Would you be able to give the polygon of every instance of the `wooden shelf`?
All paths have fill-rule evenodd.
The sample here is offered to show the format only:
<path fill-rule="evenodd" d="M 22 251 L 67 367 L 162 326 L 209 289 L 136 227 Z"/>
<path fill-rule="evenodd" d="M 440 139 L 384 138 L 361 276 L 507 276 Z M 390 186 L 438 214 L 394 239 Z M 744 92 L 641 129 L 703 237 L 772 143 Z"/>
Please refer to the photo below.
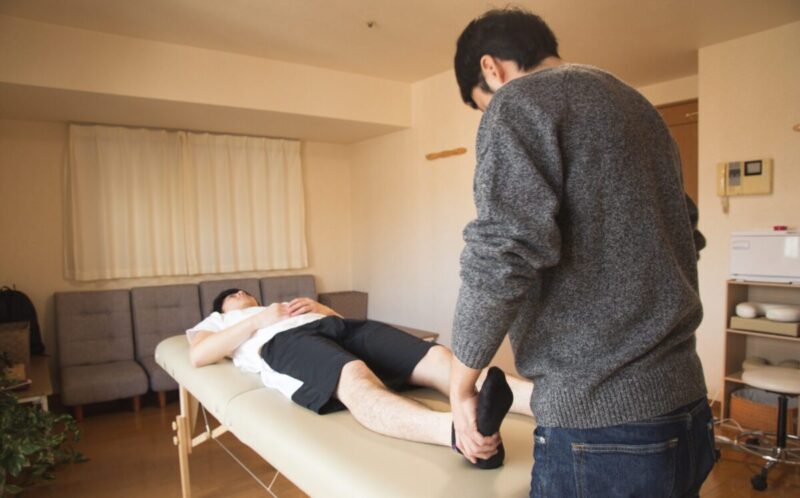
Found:
<path fill-rule="evenodd" d="M 730 405 L 730 397 L 733 392 L 746 384 L 742 379 L 741 365 L 748 355 L 749 337 L 756 338 L 780 344 L 781 349 L 786 348 L 788 354 L 794 356 L 794 352 L 800 352 L 800 337 L 788 336 L 757 331 L 753 331 L 730 328 L 730 318 L 735 315 L 736 305 L 744 301 L 785 302 L 795 304 L 800 304 L 800 285 L 796 284 L 734 280 L 730 279 L 726 283 L 724 349 L 723 366 L 725 374 L 723 378 L 721 405 L 721 413 L 723 418 L 729 417 Z"/>
<path fill-rule="evenodd" d="M 729 329 L 731 328 L 725 330 L 729 333 L 772 339 L 791 341 L 796 342 L 800 342 L 800 337 L 795 337 L 768 333 L 756 331 L 749 331 L 737 329 Z"/>
<path fill-rule="evenodd" d="M 744 384 L 744 380 L 743 382 L 742 377 L 743 372 L 741 371 L 734 373 L 729 375 L 724 378 L 724 380 L 737 383 Z"/>
<path fill-rule="evenodd" d="M 774 287 L 796 289 L 800 288 L 800 284 L 796 283 L 788 283 L 766 282 L 754 281 L 732 280 L 727 280 L 728 284 L 735 285 L 747 286 L 770 287 Z"/>
<path fill-rule="evenodd" d="M 48 402 L 47 397 L 53 394 L 53 390 L 50 377 L 48 357 L 44 356 L 35 355 L 30 357 L 30 365 L 29 376 L 32 381 L 31 385 L 26 389 L 15 392 L 20 403 L 30 402 L 39 403 L 41 407 L 44 411 L 48 411 Z"/>

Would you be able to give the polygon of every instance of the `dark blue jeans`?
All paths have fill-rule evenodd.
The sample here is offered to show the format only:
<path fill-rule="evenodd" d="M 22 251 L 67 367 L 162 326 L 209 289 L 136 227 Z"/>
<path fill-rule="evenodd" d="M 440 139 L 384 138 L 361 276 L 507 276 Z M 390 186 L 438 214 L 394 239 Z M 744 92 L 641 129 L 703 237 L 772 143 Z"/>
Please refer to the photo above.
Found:
<path fill-rule="evenodd" d="M 667 414 L 644 421 L 609 427 L 592 429 L 576 429 L 537 427 L 534 433 L 534 463 L 530 496 L 539 498 L 600 497 L 604 498 L 623 497 L 696 497 L 716 460 L 712 416 L 706 400 L 702 399 Z"/>

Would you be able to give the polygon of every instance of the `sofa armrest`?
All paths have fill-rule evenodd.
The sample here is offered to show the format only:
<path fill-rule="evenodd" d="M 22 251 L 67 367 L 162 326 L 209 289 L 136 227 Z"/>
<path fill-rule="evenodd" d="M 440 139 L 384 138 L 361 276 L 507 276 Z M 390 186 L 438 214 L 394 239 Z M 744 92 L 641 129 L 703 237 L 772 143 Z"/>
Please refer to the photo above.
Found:
<path fill-rule="evenodd" d="M 319 302 L 340 314 L 345 318 L 354 319 L 366 319 L 368 306 L 368 293 L 357 291 L 342 291 L 336 292 L 320 293 L 318 297 Z"/>
<path fill-rule="evenodd" d="M 428 331 L 400 325 L 394 324 L 388 324 L 420 339 L 431 342 L 436 342 L 439 336 L 439 333 Z"/>

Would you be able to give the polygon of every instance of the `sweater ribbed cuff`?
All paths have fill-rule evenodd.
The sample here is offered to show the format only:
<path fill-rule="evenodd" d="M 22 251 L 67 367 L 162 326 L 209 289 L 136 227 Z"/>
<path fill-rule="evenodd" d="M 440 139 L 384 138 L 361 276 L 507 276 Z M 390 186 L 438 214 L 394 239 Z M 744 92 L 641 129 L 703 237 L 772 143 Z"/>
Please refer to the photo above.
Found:
<path fill-rule="evenodd" d="M 480 343 L 470 340 L 467 333 L 456 334 L 454 331 L 453 342 L 453 353 L 460 362 L 469 367 L 475 369 L 483 369 L 489 364 L 495 353 L 497 348 L 486 347 L 485 343 Z M 457 342 L 456 337 L 462 337 L 466 335 L 467 336 Z"/>
<path fill-rule="evenodd" d="M 456 357 L 467 366 L 474 369 L 480 369 L 486 367 L 495 355 L 516 313 L 516 309 L 501 299 L 494 299 L 479 291 L 473 290 L 462 284 L 456 309 L 452 341 L 452 349 Z"/>

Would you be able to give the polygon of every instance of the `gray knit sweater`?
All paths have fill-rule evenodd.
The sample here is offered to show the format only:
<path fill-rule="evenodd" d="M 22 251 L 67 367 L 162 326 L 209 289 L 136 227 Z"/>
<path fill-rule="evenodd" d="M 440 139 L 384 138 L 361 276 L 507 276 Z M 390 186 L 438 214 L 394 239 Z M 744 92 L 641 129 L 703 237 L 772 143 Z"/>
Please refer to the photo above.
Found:
<path fill-rule="evenodd" d="M 508 332 L 519 372 L 534 382 L 533 411 L 541 426 L 583 428 L 600 427 L 646 419 L 673 410 L 706 394 L 703 371 L 695 348 L 695 331 L 702 317 L 697 280 L 697 253 L 705 243 L 696 228 L 697 210 L 683 190 L 679 154 L 662 118 L 643 96 L 611 75 L 593 67 L 569 64 L 527 75 L 507 83 L 494 95 L 478 130 L 474 194 L 478 215 L 464 230 L 465 247 L 461 259 L 461 285 L 453 332 L 453 350 L 458 359 L 474 369 L 486 366 Z"/>

